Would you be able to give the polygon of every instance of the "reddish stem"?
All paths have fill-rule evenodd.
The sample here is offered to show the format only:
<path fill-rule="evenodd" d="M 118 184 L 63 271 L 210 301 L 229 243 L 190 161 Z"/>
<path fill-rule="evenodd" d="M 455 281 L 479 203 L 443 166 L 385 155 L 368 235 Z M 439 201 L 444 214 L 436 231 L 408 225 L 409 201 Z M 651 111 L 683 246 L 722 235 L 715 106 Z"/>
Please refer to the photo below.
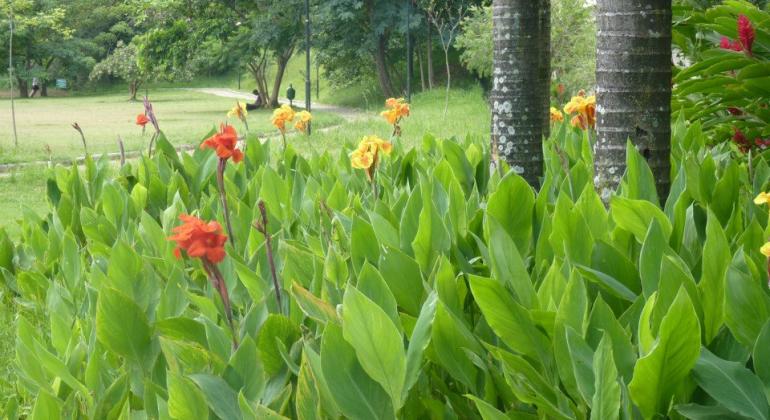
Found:
<path fill-rule="evenodd" d="M 271 272 L 278 307 L 280 312 L 283 312 L 283 306 L 281 300 L 281 295 L 279 281 L 276 272 L 275 264 L 272 249 L 272 245 L 271 236 L 268 230 L 268 221 L 266 209 L 264 202 L 260 200 L 258 204 L 261 216 L 261 222 L 257 224 L 257 230 L 261 232 L 264 236 L 267 256 L 269 265 Z"/>
<path fill-rule="evenodd" d="M 214 288 L 218 292 L 223 303 L 224 308 L 227 321 L 232 333 L 233 349 L 237 349 L 239 345 L 237 336 L 238 337 L 234 324 L 230 299 L 229 298 L 229 294 L 223 277 L 216 265 L 209 262 L 204 259 L 203 262 L 204 267 Z"/>
<path fill-rule="evenodd" d="M 226 159 L 220 159 L 219 162 L 217 172 L 217 179 L 220 197 L 223 209 L 223 214 L 231 245 L 235 246 L 234 241 L 234 237 L 232 228 L 230 218 L 224 182 L 224 172 L 226 165 Z"/>

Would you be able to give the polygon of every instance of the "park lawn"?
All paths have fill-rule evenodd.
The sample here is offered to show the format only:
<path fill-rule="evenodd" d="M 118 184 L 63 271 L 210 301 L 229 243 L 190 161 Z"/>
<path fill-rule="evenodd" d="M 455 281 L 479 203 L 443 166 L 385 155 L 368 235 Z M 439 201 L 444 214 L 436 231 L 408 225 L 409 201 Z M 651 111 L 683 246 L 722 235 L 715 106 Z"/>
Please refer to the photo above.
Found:
<path fill-rule="evenodd" d="M 143 112 L 142 102 L 127 102 L 125 92 L 98 96 L 33 98 L 16 101 L 16 113 L 19 142 L 18 149 L 13 146 L 11 118 L 0 118 L 0 163 L 48 160 L 49 156 L 46 148 L 50 147 L 51 157 L 56 161 L 72 159 L 83 155 L 83 148 L 79 134 L 70 126 L 76 121 L 84 132 L 90 153 L 118 152 L 117 137 L 122 138 L 127 152 L 147 148 L 150 139 L 151 126 L 143 136 L 141 127 L 134 124 L 136 115 Z M 234 99 L 177 89 L 156 89 L 149 92 L 161 128 L 172 143 L 176 145 L 197 143 L 219 123 L 227 121 L 226 112 L 236 104 Z M 250 112 L 247 119 L 251 131 L 261 134 L 273 134 L 275 130 L 270 123 L 271 109 Z M 339 124 L 342 119 L 336 115 L 321 112 L 314 114 L 314 122 L 317 127 Z M 239 121 L 230 120 L 240 131 L 243 126 Z"/>

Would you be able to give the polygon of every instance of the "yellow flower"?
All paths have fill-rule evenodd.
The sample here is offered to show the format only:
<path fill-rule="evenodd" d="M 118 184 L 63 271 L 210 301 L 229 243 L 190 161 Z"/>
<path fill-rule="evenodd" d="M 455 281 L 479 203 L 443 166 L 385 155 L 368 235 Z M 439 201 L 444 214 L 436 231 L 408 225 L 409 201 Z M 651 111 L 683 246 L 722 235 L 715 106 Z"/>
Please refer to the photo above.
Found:
<path fill-rule="evenodd" d="M 360 142 L 358 147 L 358 151 L 365 153 L 371 153 L 376 156 L 380 151 L 386 155 L 390 155 L 392 148 L 392 143 L 388 142 L 376 136 L 365 136 Z"/>
<path fill-rule="evenodd" d="M 312 115 L 307 111 L 303 110 L 296 114 L 296 116 L 298 119 L 294 127 L 299 131 L 304 133 L 307 129 L 308 124 L 312 119 Z"/>
<path fill-rule="evenodd" d="M 586 97 L 580 94 L 572 98 L 564 107 L 564 112 L 568 114 L 578 113 L 575 117 L 572 118 L 571 123 L 574 127 L 578 127 L 584 130 L 595 126 L 596 120 L 595 112 L 596 106 L 596 97 L 594 96 Z"/>
<path fill-rule="evenodd" d="M 279 108 L 275 109 L 272 115 L 272 124 L 282 132 L 285 132 L 286 128 L 286 123 L 289 123 L 293 121 L 295 117 L 295 111 L 288 105 L 284 104 Z"/>
<path fill-rule="evenodd" d="M 754 198 L 754 202 L 756 205 L 769 204 L 770 204 L 770 193 L 762 192 Z"/>
<path fill-rule="evenodd" d="M 350 154 L 351 160 L 351 166 L 356 169 L 369 169 L 373 165 L 374 161 L 374 157 L 373 153 L 367 151 L 363 151 L 359 149 Z"/>
<path fill-rule="evenodd" d="M 760 252 L 767 257 L 770 258 L 770 242 L 767 242 L 760 248 Z"/>
<path fill-rule="evenodd" d="M 563 113 L 556 108 L 554 107 L 550 107 L 550 118 L 551 122 L 560 122 L 564 120 L 564 118 Z"/>
<path fill-rule="evenodd" d="M 235 117 L 244 120 L 248 113 L 247 111 L 246 104 L 242 102 L 236 102 L 236 105 L 227 113 L 227 117 L 230 118 Z"/>

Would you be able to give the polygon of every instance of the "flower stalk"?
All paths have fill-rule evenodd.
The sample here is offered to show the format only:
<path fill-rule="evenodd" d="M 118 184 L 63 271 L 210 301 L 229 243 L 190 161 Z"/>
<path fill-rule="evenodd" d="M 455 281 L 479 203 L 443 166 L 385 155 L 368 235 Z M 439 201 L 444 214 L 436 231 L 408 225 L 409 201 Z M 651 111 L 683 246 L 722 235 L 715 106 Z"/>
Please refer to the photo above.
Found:
<path fill-rule="evenodd" d="M 235 246 L 234 240 L 234 236 L 230 218 L 230 214 L 228 206 L 224 181 L 224 173 L 227 160 L 220 157 L 217 170 L 217 182 L 223 211 L 223 215 L 231 245 Z"/>
<path fill-rule="evenodd" d="M 203 264 L 205 270 L 212 285 L 219 295 L 222 301 L 227 321 L 232 334 L 232 345 L 234 350 L 238 348 L 239 344 L 238 339 L 238 335 L 234 323 L 231 304 L 228 291 L 222 274 L 216 265 L 211 263 L 204 259 Z"/>
<path fill-rule="evenodd" d="M 87 143 L 82 129 L 77 122 L 73 122 L 75 123 L 72 123 L 72 126 L 80 135 L 84 149 L 85 154 L 87 157 L 88 153 Z"/>
<path fill-rule="evenodd" d="M 261 220 L 256 221 L 254 224 L 256 230 L 263 234 L 265 241 L 266 252 L 271 274 L 276 297 L 277 304 L 280 312 L 283 312 L 283 308 L 281 296 L 281 290 L 275 265 L 274 257 L 272 251 L 272 245 L 271 236 L 268 229 L 268 219 L 264 201 L 260 200 L 258 206 L 260 212 Z"/>
<path fill-rule="evenodd" d="M 145 114 L 146 118 L 151 122 L 155 130 L 155 132 L 151 138 L 148 149 L 148 156 L 152 158 L 153 148 L 154 144 L 160 134 L 159 124 L 155 115 L 153 109 L 152 105 L 147 96 L 145 96 L 143 102 L 144 102 Z M 140 124 L 144 128 L 144 124 Z"/>

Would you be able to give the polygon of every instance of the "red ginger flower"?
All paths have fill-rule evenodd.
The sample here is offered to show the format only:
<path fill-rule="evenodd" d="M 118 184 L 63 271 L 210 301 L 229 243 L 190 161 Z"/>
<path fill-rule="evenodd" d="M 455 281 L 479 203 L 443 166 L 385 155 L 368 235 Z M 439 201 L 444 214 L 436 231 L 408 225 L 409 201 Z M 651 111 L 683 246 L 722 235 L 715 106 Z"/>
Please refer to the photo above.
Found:
<path fill-rule="evenodd" d="M 237 163 L 243 159 L 243 154 L 240 150 L 236 148 L 238 139 L 237 132 L 233 126 L 222 124 L 218 133 L 207 139 L 201 144 L 200 148 L 205 149 L 210 148 L 215 150 L 220 159 L 226 160 L 232 157 L 234 162 Z"/>
<path fill-rule="evenodd" d="M 738 19 L 738 34 L 742 48 L 746 51 L 748 55 L 752 55 L 752 49 L 753 43 L 755 39 L 755 32 L 753 27 L 749 19 L 744 15 L 740 15 Z"/>
<path fill-rule="evenodd" d="M 206 262 L 213 264 L 217 264 L 223 260 L 225 256 L 224 244 L 227 240 L 227 236 L 223 235 L 221 226 L 217 221 L 206 222 L 194 216 L 182 214 L 179 219 L 183 221 L 183 224 L 173 229 L 174 235 L 167 239 L 177 242 L 177 246 L 174 250 L 174 254 L 177 258 L 181 258 L 181 251 L 184 250 L 188 256 L 193 257 L 200 258 Z"/>
<path fill-rule="evenodd" d="M 752 147 L 748 140 L 745 134 L 738 128 L 734 128 L 734 134 L 732 140 L 738 147 L 742 151 L 740 152 L 746 153 Z"/>
<path fill-rule="evenodd" d="M 145 127 L 146 124 L 150 122 L 150 120 L 146 115 L 142 114 L 138 114 L 136 118 L 136 124 L 141 126 L 144 127 Z"/>

